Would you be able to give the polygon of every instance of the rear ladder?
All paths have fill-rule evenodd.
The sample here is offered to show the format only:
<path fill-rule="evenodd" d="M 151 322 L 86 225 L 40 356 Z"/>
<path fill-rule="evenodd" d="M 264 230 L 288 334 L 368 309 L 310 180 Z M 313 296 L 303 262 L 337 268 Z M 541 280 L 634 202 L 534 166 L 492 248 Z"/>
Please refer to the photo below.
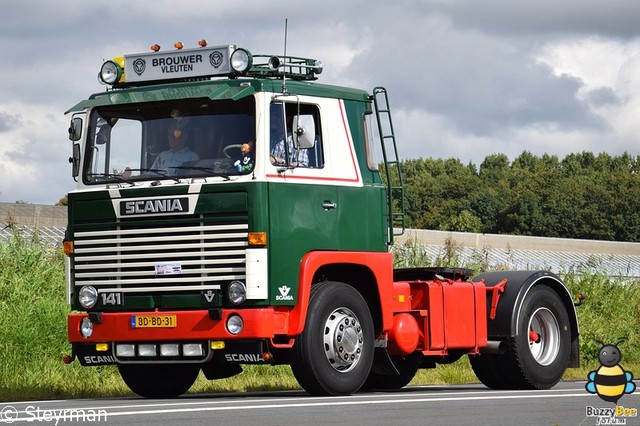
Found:
<path fill-rule="evenodd" d="M 387 244 L 392 246 L 394 237 L 404 234 L 405 229 L 405 218 L 404 195 L 401 167 L 399 162 L 395 137 L 386 88 L 380 87 L 376 87 L 373 91 L 373 100 L 383 157 L 386 181 L 387 199 L 388 233 Z"/>

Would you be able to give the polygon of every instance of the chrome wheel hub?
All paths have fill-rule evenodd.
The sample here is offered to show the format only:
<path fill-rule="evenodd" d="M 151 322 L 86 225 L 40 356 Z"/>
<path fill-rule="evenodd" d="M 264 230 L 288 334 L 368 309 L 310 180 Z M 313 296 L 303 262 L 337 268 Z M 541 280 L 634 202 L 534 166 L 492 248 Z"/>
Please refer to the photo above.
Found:
<path fill-rule="evenodd" d="M 336 371 L 343 372 L 347 372 L 353 369 L 359 361 L 361 356 L 364 339 L 361 325 L 356 315 L 349 308 L 338 308 L 331 313 L 327 319 L 324 329 L 324 349 L 326 357 L 330 364 Z"/>
<path fill-rule="evenodd" d="M 544 366 L 549 366 L 555 360 L 559 352 L 560 346 L 560 329 L 555 315 L 547 308 L 541 307 L 536 310 L 529 321 L 529 348 L 534 359 L 540 364 Z"/>

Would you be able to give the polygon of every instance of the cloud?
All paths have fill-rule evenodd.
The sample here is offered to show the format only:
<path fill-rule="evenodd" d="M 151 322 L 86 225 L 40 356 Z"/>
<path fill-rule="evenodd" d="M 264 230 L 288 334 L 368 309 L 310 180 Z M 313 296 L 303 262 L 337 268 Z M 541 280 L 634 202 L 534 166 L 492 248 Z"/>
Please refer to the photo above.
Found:
<path fill-rule="evenodd" d="M 212 45 L 235 43 L 256 53 L 281 54 L 284 48 L 284 20 L 288 19 L 287 53 L 320 59 L 325 67 L 319 82 L 371 90 L 380 84 L 388 89 L 401 157 L 455 157 L 479 164 L 486 155 L 503 152 L 512 158 L 527 150 L 538 155 L 547 153 L 561 156 L 578 151 L 640 154 L 638 115 L 640 111 L 640 8 L 635 0 L 531 1 L 473 0 L 370 0 L 307 2 L 288 0 L 275 3 L 247 0 L 240 8 L 235 0 L 184 0 L 179 3 L 162 0 L 115 0 L 108 2 L 22 0 L 4 4 L 0 22 L 0 46 L 3 52 L 3 65 L 0 69 L 0 200 L 54 203 L 74 186 L 67 160 L 72 147 L 67 138 L 68 117 L 63 112 L 92 93 L 104 91 L 95 78 L 102 61 L 122 54 L 145 52 L 153 42 L 168 50 L 178 39 L 191 48 L 203 37 Z"/>
<path fill-rule="evenodd" d="M 545 0 L 529 1 L 491 0 L 476 1 L 472 0 L 451 0 L 453 1 L 434 2 L 433 6 L 435 10 L 448 16 L 459 26 L 465 28 L 475 28 L 483 32 L 496 34 L 505 37 L 516 37 L 520 38 L 539 37 L 547 38 L 554 36 L 569 34 L 590 35 L 594 33 L 609 37 L 622 38 L 634 38 L 639 36 L 638 20 L 640 13 L 636 0 L 612 0 L 605 2 L 598 0 Z"/>
<path fill-rule="evenodd" d="M 22 124 L 20 118 L 14 114 L 0 110 L 0 134 L 11 130 L 21 126 Z"/>
<path fill-rule="evenodd" d="M 570 75 L 556 75 L 548 65 L 540 62 L 520 42 L 496 37 L 476 31 L 456 28 L 449 19 L 437 16 L 408 22 L 394 38 L 387 38 L 382 34 L 375 34 L 369 49 L 361 55 L 361 68 L 355 74 L 363 73 L 363 69 L 372 70 L 381 80 L 385 76 L 395 104 L 405 108 L 420 109 L 430 114 L 443 116 L 459 132 L 472 134 L 478 137 L 504 134 L 514 128 L 538 125 L 546 125 L 566 129 L 573 129 L 585 127 L 600 128 L 606 126 L 577 95 L 582 87 L 580 80 Z M 410 33 L 419 41 L 414 48 L 397 49 L 393 46 L 400 39 L 410 40 Z"/>
<path fill-rule="evenodd" d="M 54 203 L 65 195 L 74 186 L 70 176 L 70 168 L 68 160 L 72 145 L 59 129 L 66 129 L 68 123 L 61 114 L 52 114 L 50 107 L 36 107 L 26 104 L 12 104 L 11 109 L 15 118 L 23 124 L 0 134 L 0 201 L 5 202 L 25 201 L 40 203 Z"/>

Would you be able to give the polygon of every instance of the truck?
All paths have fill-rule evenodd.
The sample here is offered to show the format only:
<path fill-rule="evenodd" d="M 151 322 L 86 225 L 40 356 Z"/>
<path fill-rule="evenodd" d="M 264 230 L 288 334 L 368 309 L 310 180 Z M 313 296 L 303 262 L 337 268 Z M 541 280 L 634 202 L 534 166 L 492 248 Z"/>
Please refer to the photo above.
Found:
<path fill-rule="evenodd" d="M 545 389 L 556 385 L 567 368 L 579 366 L 579 331 L 573 298 L 559 276 L 547 271 L 495 271 L 478 274 L 463 268 L 395 268 L 391 247 L 405 228 L 405 208 L 402 175 L 387 90 L 380 86 L 368 91 L 317 82 L 324 66 L 318 60 L 287 55 L 256 54 L 235 45 L 210 46 L 202 39 L 195 48 L 184 48 L 181 42 L 165 52 L 157 44 L 148 52 L 121 56 L 104 62 L 97 77 L 107 87 L 70 108 L 71 169 L 78 186 L 68 194 L 68 224 L 63 246 L 66 256 L 67 337 L 72 349 L 63 362 L 79 361 L 82 366 L 116 365 L 124 382 L 135 393 L 146 398 L 173 398 L 188 392 L 201 371 L 209 381 L 239 375 L 244 364 L 289 365 L 302 388 L 312 395 L 350 395 L 362 389 L 401 389 L 421 370 L 468 356 L 475 374 L 487 387 L 499 389 Z"/>

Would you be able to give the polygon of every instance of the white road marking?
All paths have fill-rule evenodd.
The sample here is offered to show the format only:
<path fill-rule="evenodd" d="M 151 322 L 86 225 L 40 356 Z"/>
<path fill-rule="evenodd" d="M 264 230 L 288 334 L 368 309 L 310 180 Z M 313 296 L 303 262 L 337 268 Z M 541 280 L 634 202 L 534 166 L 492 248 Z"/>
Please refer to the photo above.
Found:
<path fill-rule="evenodd" d="M 52 411 L 50 420 L 63 420 L 69 418 L 69 414 L 75 411 L 105 410 L 108 417 L 133 416 L 156 414 L 165 414 L 226 411 L 234 410 L 239 411 L 273 409 L 289 409 L 315 407 L 331 407 L 382 404 L 403 404 L 449 402 L 462 401 L 486 401 L 506 399 L 517 399 L 558 398 L 581 397 L 588 398 L 597 397 L 580 388 L 575 389 L 556 389 L 548 391 L 496 391 L 486 390 L 466 392 L 408 392 L 404 394 L 360 394 L 348 397 L 314 397 L 306 396 L 282 398 L 277 400 L 263 398 L 250 401 L 244 401 L 245 405 L 230 404 L 234 396 L 224 396 L 217 400 L 199 401 L 191 401 L 184 399 L 170 402 L 114 405 L 115 406 L 90 406 L 71 408 L 41 408 Z M 33 416 L 20 416 L 20 414 L 28 415 L 26 409 L 39 403 L 37 402 L 8 403 L 7 404 L 30 404 L 21 410 L 17 411 L 18 416 L 10 422 L 34 422 Z M 41 401 L 45 403 L 64 403 L 63 399 L 56 401 Z M 4 419 L 0 419 L 0 423 L 9 423 Z M 143 409 L 153 407 L 153 409 Z"/>

